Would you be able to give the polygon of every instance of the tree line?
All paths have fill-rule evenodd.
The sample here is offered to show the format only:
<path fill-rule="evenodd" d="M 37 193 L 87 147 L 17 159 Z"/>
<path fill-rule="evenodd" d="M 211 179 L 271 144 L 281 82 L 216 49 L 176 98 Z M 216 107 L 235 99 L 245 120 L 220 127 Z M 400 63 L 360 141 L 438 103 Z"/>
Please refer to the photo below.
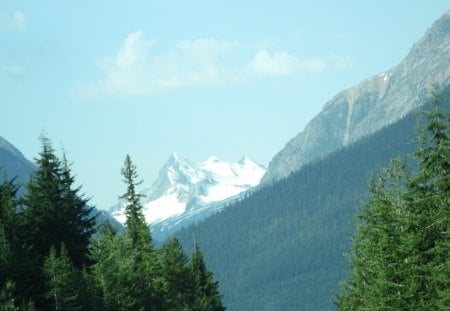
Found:
<path fill-rule="evenodd" d="M 354 232 L 352 222 L 361 204 L 369 198 L 368 181 L 390 163 L 391 159 L 399 157 L 405 161 L 412 173 L 418 171 L 418 160 L 410 156 L 418 149 L 416 129 L 418 112 L 413 111 L 399 121 L 328 156 L 308 164 L 285 179 L 254 191 L 249 197 L 230 206 L 200 223 L 181 229 L 176 235 L 185 249 L 193 249 L 192 236 L 197 237 L 204 249 L 204 254 L 220 283 L 225 303 L 230 310 L 337 310 L 332 301 L 334 294 L 339 292 L 340 282 L 348 276 L 350 271 L 343 254 L 351 248 L 348 236 Z M 443 92 L 439 110 L 450 109 L 450 92 Z M 420 108 L 426 111 L 433 110 L 433 105 L 425 98 Z"/>
<path fill-rule="evenodd" d="M 412 167 L 396 159 L 376 178 L 370 182 L 370 197 L 361 208 L 352 242 L 352 248 L 348 255 L 350 267 L 350 274 L 347 280 L 342 284 L 340 292 L 336 299 L 336 304 L 339 310 L 450 310 L 450 160 L 450 112 L 441 108 L 448 95 L 439 93 L 436 87 L 432 92 L 431 102 L 432 107 L 418 125 L 418 150 L 413 154 L 418 167 Z"/>
<path fill-rule="evenodd" d="M 0 188 L 0 310 L 198 310 L 225 310 L 217 281 L 213 280 L 213 274 L 206 266 L 200 246 L 197 242 L 189 259 L 176 238 L 170 238 L 158 249 L 154 246 L 149 228 L 145 221 L 136 187 L 139 183 L 136 168 L 127 154 L 121 173 L 127 190 L 121 197 L 126 200 L 126 230 L 118 233 L 109 223 L 99 224 L 80 187 L 75 187 L 75 180 L 65 153 L 61 159 L 56 156 L 50 140 L 41 135 L 42 148 L 36 161 L 38 168 L 31 176 L 23 198 L 17 195 L 19 187 L 14 180 L 7 180 L 6 174 Z"/>

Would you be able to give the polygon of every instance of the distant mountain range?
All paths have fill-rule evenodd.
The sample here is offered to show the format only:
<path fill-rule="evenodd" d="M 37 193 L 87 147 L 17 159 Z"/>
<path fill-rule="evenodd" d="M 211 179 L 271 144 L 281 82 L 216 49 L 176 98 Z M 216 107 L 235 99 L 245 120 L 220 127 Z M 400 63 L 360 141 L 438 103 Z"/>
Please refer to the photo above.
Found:
<path fill-rule="evenodd" d="M 231 163 L 223 161 L 213 156 L 201 163 L 194 163 L 173 153 L 160 171 L 158 177 L 151 186 L 141 190 L 143 210 L 146 220 L 151 226 L 153 237 L 157 240 L 161 241 L 183 226 L 202 220 L 221 209 L 227 204 L 239 198 L 250 189 L 258 185 L 265 172 L 265 168 L 246 157 L 242 158 L 238 163 Z M 110 213 L 123 225 L 126 221 L 124 201 L 121 201 L 110 209 Z"/>
<path fill-rule="evenodd" d="M 407 56 L 400 64 L 385 72 L 376 75 L 362 82 L 339 93 L 326 104 L 318 115 L 310 121 L 302 132 L 288 142 L 284 148 L 273 158 L 263 179 L 262 184 L 275 181 L 287 176 L 304 165 L 318 158 L 324 157 L 332 152 L 382 128 L 396 121 L 425 102 L 429 94 L 431 84 L 446 85 L 450 83 L 450 9 L 428 29 L 423 38 L 414 45 Z"/>
<path fill-rule="evenodd" d="M 427 103 L 431 84 L 435 83 L 446 89 L 444 95 L 445 109 L 450 109 L 450 10 L 438 20 L 412 48 L 405 60 L 392 69 L 368 79 L 338 94 L 326 104 L 320 113 L 274 157 L 260 186 L 250 197 L 236 203 L 200 223 L 183 229 L 176 234 L 185 249 L 192 249 L 194 236 L 205 251 L 205 259 L 215 273 L 221 286 L 225 303 L 230 310 L 335 310 L 332 300 L 341 282 L 348 273 L 344 253 L 350 249 L 349 235 L 353 230 L 351 225 L 356 219 L 355 213 L 367 196 L 368 179 L 375 174 L 395 156 L 405 157 L 416 149 L 415 141 L 416 109 Z"/>
<path fill-rule="evenodd" d="M 6 174 L 6 178 L 9 180 L 15 178 L 15 183 L 22 186 L 19 189 L 19 195 L 25 194 L 25 187 L 29 181 L 30 175 L 38 168 L 35 164 L 24 157 L 24 155 L 12 144 L 2 137 L 0 136 L 0 184 L 3 180 L 1 178 L 3 178 L 2 174 Z M 92 213 L 97 216 L 97 222 L 100 223 L 109 222 L 114 227 L 119 230 L 123 230 L 123 226 L 112 217 L 105 211 L 101 211 L 95 208 L 94 207 Z"/>
<path fill-rule="evenodd" d="M 8 179 L 16 178 L 16 183 L 23 185 L 26 185 L 29 179 L 30 173 L 32 173 L 36 168 L 35 164 L 26 159 L 24 156 L 17 148 L 2 137 L 0 137 L 0 179 L 2 182 L 3 174 L 5 174 Z M 21 192 L 25 189 L 22 186 L 20 190 Z"/>

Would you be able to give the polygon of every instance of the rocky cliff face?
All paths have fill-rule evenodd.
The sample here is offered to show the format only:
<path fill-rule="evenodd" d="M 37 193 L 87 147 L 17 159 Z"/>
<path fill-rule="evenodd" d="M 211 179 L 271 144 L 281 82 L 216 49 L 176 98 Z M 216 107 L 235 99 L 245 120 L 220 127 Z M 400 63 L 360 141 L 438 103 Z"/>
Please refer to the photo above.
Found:
<path fill-rule="evenodd" d="M 326 104 L 318 115 L 308 123 L 304 130 L 290 141 L 286 145 L 272 160 L 262 183 L 272 182 L 287 176 L 309 162 L 326 155 L 338 149 L 380 129 L 396 121 L 406 114 L 427 101 L 431 84 L 446 85 L 450 84 L 450 10 L 434 23 L 421 40 L 414 45 L 405 59 L 397 66 L 386 72 L 378 74 L 354 86 L 339 93 Z"/>

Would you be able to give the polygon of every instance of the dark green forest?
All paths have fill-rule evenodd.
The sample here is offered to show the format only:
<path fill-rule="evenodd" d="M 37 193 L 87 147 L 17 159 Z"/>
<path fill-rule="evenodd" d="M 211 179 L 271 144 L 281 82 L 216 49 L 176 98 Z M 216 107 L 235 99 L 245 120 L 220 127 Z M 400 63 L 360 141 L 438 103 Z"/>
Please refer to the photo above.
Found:
<path fill-rule="evenodd" d="M 354 232 L 355 215 L 361 205 L 368 197 L 369 180 L 388 164 L 392 158 L 400 157 L 414 168 L 417 162 L 411 155 L 417 150 L 417 112 L 405 116 L 396 123 L 322 159 L 309 164 L 287 178 L 258 190 L 213 216 L 200 223 L 182 230 L 176 235 L 184 247 L 191 248 L 194 237 L 200 241 L 205 250 L 205 257 L 220 282 L 225 304 L 232 310 L 317 310 L 334 310 L 333 298 L 338 291 L 340 282 L 346 278 L 349 270 L 344 254 L 351 249 L 349 236 Z M 445 109 L 449 108 L 449 96 L 445 97 Z M 423 109 L 429 109 L 430 105 L 425 105 Z"/>
<path fill-rule="evenodd" d="M 99 223 L 81 188 L 77 187 L 66 155 L 57 157 L 49 139 L 41 136 L 42 149 L 36 160 L 37 167 L 19 196 L 20 185 L 5 176 L 0 186 L 0 310 L 224 310 L 226 305 L 229 310 L 392 310 L 448 310 L 450 306 L 448 256 L 449 197 L 450 143 L 450 92 L 439 94 L 435 92 L 430 102 L 423 106 L 423 111 L 408 114 L 399 121 L 322 159 L 312 162 L 279 182 L 257 189 L 206 220 L 183 229 L 160 246 L 156 247 L 144 218 L 136 189 L 140 183 L 136 168 L 128 155 L 121 170 L 125 189 L 121 197 L 126 200 L 126 230 L 118 231 L 107 223 Z M 192 250 L 190 258 L 183 250 Z"/>
<path fill-rule="evenodd" d="M 145 221 L 136 188 L 138 179 L 136 168 L 128 155 L 121 172 L 127 189 L 121 197 L 127 200 L 126 213 L 126 231 L 118 232 L 109 224 L 99 224 L 80 187 L 75 187 L 75 180 L 65 153 L 61 159 L 57 157 L 49 139 L 42 135 L 42 149 L 36 161 L 37 168 L 23 192 L 23 196 L 18 197 L 19 185 L 5 177 L 0 187 L 0 310 L 198 310 L 225 310 L 218 287 L 218 282 L 214 281 L 212 272 L 206 267 L 202 251 L 198 242 L 192 248 L 192 256 L 188 258 L 177 239 L 172 237 L 159 248 L 154 247 L 150 231 Z"/>
<path fill-rule="evenodd" d="M 359 212 L 359 220 L 352 241 L 352 249 L 349 254 L 350 264 L 350 277 L 343 283 L 336 301 L 339 310 L 450 310 L 450 304 L 450 207 L 450 111 L 441 109 L 443 98 L 435 89 L 432 95 L 432 109 L 425 114 L 426 125 L 418 127 L 418 150 L 414 153 L 419 169 L 413 170 L 401 161 L 393 161 L 370 185 L 370 196 Z"/>

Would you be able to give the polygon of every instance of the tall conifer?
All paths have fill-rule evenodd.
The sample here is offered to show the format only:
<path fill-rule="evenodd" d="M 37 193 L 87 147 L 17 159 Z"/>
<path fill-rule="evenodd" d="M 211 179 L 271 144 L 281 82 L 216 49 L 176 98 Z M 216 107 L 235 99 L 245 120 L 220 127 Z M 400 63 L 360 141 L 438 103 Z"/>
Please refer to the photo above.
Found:
<path fill-rule="evenodd" d="M 222 298 L 218 290 L 218 282 L 213 280 L 213 273 L 207 269 L 203 254 L 197 241 L 194 241 L 194 250 L 189 264 L 194 282 L 194 303 L 193 310 L 202 311 L 222 311 L 226 309 L 222 304 Z"/>
<path fill-rule="evenodd" d="M 144 248 L 151 244 L 152 242 L 150 231 L 145 221 L 145 218 L 142 211 L 142 206 L 140 202 L 141 195 L 137 193 L 136 186 L 140 185 L 143 181 L 138 181 L 138 174 L 135 166 L 132 162 L 130 156 L 126 155 L 125 161 L 121 173 L 123 177 L 123 181 L 127 187 L 126 191 L 120 198 L 125 200 L 126 203 L 125 214 L 127 218 L 126 221 L 127 233 L 131 240 L 134 247 L 140 248 Z"/>
<path fill-rule="evenodd" d="M 192 272 L 188 265 L 188 260 L 179 242 L 176 238 L 170 238 L 162 247 L 162 275 L 164 282 L 163 288 L 164 290 L 164 310 L 192 310 L 195 298 L 193 277 Z"/>
<path fill-rule="evenodd" d="M 441 109 L 444 98 L 434 87 L 431 99 L 431 111 L 426 113 L 426 126 L 418 126 L 419 138 L 419 149 L 415 154 L 419 167 L 416 173 L 401 179 L 385 179 L 371 189 L 371 198 L 368 205 L 362 211 L 361 220 L 353 240 L 353 249 L 350 256 L 351 270 L 350 279 L 343 284 L 337 303 L 340 310 L 450 310 L 450 304 L 450 168 L 450 113 Z"/>

